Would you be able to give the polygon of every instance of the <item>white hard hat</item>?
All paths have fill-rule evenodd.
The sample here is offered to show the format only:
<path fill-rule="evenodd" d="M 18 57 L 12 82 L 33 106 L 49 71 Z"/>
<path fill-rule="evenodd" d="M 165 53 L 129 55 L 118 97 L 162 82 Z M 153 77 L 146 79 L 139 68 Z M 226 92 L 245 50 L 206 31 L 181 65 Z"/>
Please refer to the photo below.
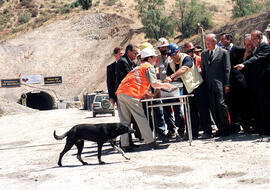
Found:
<path fill-rule="evenodd" d="M 147 57 L 156 56 L 157 56 L 154 50 L 155 49 L 150 48 L 146 48 L 142 50 L 141 53 L 141 58 L 143 59 Z"/>
<path fill-rule="evenodd" d="M 163 47 L 169 46 L 169 45 L 168 41 L 164 38 L 160 38 L 157 43 L 157 46 L 158 48 Z"/>
<path fill-rule="evenodd" d="M 137 56 L 140 56 L 141 55 L 141 51 L 142 50 L 138 49 L 138 53 Z"/>
<path fill-rule="evenodd" d="M 265 30 L 266 32 L 270 31 L 270 24 L 268 24 L 267 28 Z"/>

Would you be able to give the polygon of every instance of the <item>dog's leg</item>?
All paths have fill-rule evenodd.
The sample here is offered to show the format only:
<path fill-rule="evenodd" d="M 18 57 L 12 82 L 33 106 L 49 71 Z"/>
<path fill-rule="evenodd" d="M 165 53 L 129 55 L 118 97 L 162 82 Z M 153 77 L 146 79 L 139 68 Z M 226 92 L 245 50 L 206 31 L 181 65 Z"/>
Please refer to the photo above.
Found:
<path fill-rule="evenodd" d="M 97 145 L 98 143 L 98 160 L 100 165 L 103 164 L 104 164 L 106 163 L 102 161 L 101 158 L 101 154 L 103 143 L 98 142 Z"/>
<path fill-rule="evenodd" d="M 78 150 L 77 157 L 77 158 L 83 165 L 87 165 L 88 163 L 83 161 L 81 157 L 81 154 L 84 146 L 84 142 L 82 139 L 81 141 L 77 141 L 75 144 Z"/>
<path fill-rule="evenodd" d="M 113 150 L 115 150 L 120 153 L 121 153 L 121 154 L 126 160 L 130 160 L 130 158 L 126 156 L 126 155 L 122 149 L 115 144 L 115 141 L 111 140 L 110 141 L 111 146 L 115 149 Z"/>
<path fill-rule="evenodd" d="M 58 164 L 61 168 L 62 164 L 62 158 L 66 152 L 67 152 L 71 149 L 74 144 L 75 143 L 71 143 L 73 142 L 68 138 L 66 140 L 66 144 L 63 150 L 60 154 L 58 162 Z"/>

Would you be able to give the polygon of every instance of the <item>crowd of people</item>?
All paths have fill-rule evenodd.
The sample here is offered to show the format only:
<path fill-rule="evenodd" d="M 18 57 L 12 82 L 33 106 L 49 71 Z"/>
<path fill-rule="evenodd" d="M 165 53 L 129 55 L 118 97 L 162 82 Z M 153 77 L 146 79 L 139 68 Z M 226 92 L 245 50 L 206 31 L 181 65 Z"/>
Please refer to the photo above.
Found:
<path fill-rule="evenodd" d="M 161 88 L 169 91 L 174 88 L 174 84 L 183 84 L 180 94 L 193 94 L 189 101 L 192 131 L 193 139 L 207 139 L 215 137 L 224 137 L 242 131 L 246 133 L 255 133 L 261 135 L 270 135 L 270 23 L 265 30 L 266 38 L 260 30 L 255 30 L 250 34 L 246 34 L 244 38 L 244 48 L 233 44 L 233 36 L 228 33 L 223 33 L 218 37 L 212 33 L 205 35 L 206 51 L 189 41 L 180 47 L 175 43 L 169 43 L 167 39 L 161 38 L 157 41 L 158 56 L 152 44 L 145 42 L 138 46 L 129 44 L 124 51 L 121 47 L 116 47 L 113 52 L 116 61 L 107 67 L 107 84 L 110 100 L 113 105 L 117 105 L 119 113 L 120 122 L 126 125 L 131 125 L 136 129 L 135 137 L 143 140 L 151 149 L 158 146 L 152 132 L 153 126 L 155 126 L 157 138 L 168 143 L 171 139 L 184 140 L 188 139 L 183 111 L 179 105 L 159 107 L 154 108 L 153 114 L 155 125 L 151 123 L 151 119 L 147 120 L 146 107 L 141 101 L 142 99 L 160 97 Z M 125 134 L 121 136 L 121 146 L 124 151 L 132 151 L 134 147 L 139 146 L 133 143 L 130 135 Z M 172 103 L 180 99 L 161 100 L 165 103 Z M 213 133 L 213 125 L 218 129 Z M 153 102 L 160 103 L 161 99 Z"/>

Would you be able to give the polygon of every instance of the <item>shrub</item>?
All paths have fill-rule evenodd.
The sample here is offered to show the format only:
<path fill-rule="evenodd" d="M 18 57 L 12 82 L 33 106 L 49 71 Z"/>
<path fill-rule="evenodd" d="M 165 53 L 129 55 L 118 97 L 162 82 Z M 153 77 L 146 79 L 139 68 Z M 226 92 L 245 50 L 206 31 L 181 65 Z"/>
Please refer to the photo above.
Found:
<path fill-rule="evenodd" d="M 149 10 L 155 10 L 163 8 L 164 4 L 164 1 L 162 0 L 135 0 L 137 1 L 136 10 L 138 10 L 139 16 L 141 17 Z"/>
<path fill-rule="evenodd" d="M 0 0 L 0 7 L 4 4 L 4 0 Z"/>
<path fill-rule="evenodd" d="M 34 7 L 33 0 L 20 0 L 20 4 L 22 7 L 33 8 Z"/>
<path fill-rule="evenodd" d="M 114 5 L 117 1 L 118 0 L 105 0 L 104 3 L 105 5 L 110 6 Z"/>
<path fill-rule="evenodd" d="M 4 9 L 3 12 L 3 14 L 9 14 L 9 10 L 8 9 Z"/>
<path fill-rule="evenodd" d="M 29 14 L 26 13 L 21 15 L 18 17 L 18 24 L 22 24 L 27 23 L 30 19 L 30 18 Z"/>
<path fill-rule="evenodd" d="M 234 4 L 232 12 L 234 18 L 242 17 L 250 15 L 260 11 L 262 5 L 258 3 L 254 3 L 253 0 L 232 0 Z"/>
<path fill-rule="evenodd" d="M 175 28 L 171 18 L 166 16 L 163 16 L 160 11 L 155 9 L 156 10 L 153 9 L 149 10 L 145 13 L 144 14 L 142 18 L 142 22 L 144 26 L 144 32 L 146 33 L 146 37 L 157 40 L 161 37 L 166 37 L 175 35 L 174 34 L 174 30 Z"/>
<path fill-rule="evenodd" d="M 70 13 L 71 12 L 70 7 L 68 4 L 65 4 L 61 9 L 60 11 L 62 15 L 63 14 Z"/>
<path fill-rule="evenodd" d="M 75 8 L 79 6 L 81 4 L 77 1 L 76 1 L 72 3 L 71 3 L 70 7 L 73 8 Z"/>
<path fill-rule="evenodd" d="M 10 20 L 10 19 L 9 15 L 5 14 L 1 15 L 0 16 L 0 25 L 2 26 L 7 24 Z"/>
<path fill-rule="evenodd" d="M 13 34 L 18 32 L 22 30 L 22 28 L 20 27 L 18 28 L 13 28 L 12 32 Z"/>
<path fill-rule="evenodd" d="M 34 23 L 35 23 L 35 26 L 33 27 L 40 26 L 45 22 L 49 20 L 47 19 L 49 19 L 47 15 L 43 15 L 41 16 L 40 16 L 37 18 L 36 19 Z"/>
<path fill-rule="evenodd" d="M 182 33 L 182 38 L 186 38 L 191 36 L 197 33 L 199 28 L 198 27 L 198 23 L 200 23 L 205 27 L 203 28 L 207 29 L 211 28 L 213 24 L 210 12 L 206 6 L 202 3 L 200 3 L 196 0 L 189 0 L 191 1 L 183 0 L 178 0 L 176 6 L 177 10 L 174 14 L 175 21 L 177 25 L 178 31 Z"/>
<path fill-rule="evenodd" d="M 30 11 L 31 13 L 31 17 L 37 17 L 38 13 L 38 10 L 36 9 L 32 9 Z"/>
<path fill-rule="evenodd" d="M 88 10 L 92 5 L 92 0 L 78 0 L 79 4 L 81 5 L 83 9 Z"/>
<path fill-rule="evenodd" d="M 94 5 L 95 7 L 99 6 L 100 2 L 99 0 L 97 1 L 96 1 Z"/>

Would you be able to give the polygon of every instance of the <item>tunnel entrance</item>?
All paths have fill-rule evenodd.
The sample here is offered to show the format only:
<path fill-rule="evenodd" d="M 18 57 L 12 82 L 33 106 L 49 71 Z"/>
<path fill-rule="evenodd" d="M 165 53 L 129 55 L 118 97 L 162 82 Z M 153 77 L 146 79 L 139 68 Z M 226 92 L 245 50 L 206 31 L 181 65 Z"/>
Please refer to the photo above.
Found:
<path fill-rule="evenodd" d="M 26 106 L 34 109 L 43 110 L 50 110 L 54 108 L 54 99 L 47 93 L 43 91 L 34 91 L 26 94 L 26 102 Z M 23 101 L 22 99 L 25 98 L 22 94 L 21 100 L 22 103 Z"/>

